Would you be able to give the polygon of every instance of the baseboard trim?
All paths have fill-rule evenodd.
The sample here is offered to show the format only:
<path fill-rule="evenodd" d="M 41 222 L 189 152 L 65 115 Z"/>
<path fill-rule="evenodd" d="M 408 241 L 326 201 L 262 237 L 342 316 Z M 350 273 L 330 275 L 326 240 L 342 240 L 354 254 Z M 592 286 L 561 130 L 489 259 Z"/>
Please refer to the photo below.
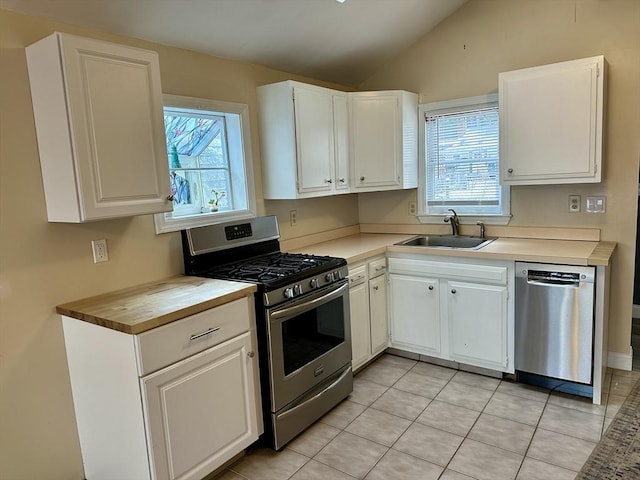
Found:
<path fill-rule="evenodd" d="M 640 305 L 633 304 L 632 315 L 632 317 L 638 319 L 640 319 Z"/>
<path fill-rule="evenodd" d="M 629 353 L 627 354 L 615 352 L 608 352 L 607 358 L 608 362 L 608 367 L 622 370 L 631 371 L 633 362 L 633 351 L 632 347 L 629 347 Z"/>

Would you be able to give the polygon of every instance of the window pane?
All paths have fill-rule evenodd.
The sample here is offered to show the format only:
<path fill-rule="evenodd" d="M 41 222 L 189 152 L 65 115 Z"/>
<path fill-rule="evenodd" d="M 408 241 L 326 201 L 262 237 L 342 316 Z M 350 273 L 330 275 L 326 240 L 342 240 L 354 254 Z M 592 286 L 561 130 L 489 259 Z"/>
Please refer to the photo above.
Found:
<path fill-rule="evenodd" d="M 457 208 L 462 213 L 500 213 L 501 188 L 499 178 L 498 110 L 493 108 L 427 116 L 425 127 L 426 179 L 427 206 L 430 211 L 438 212 L 445 211 L 449 208 Z"/>

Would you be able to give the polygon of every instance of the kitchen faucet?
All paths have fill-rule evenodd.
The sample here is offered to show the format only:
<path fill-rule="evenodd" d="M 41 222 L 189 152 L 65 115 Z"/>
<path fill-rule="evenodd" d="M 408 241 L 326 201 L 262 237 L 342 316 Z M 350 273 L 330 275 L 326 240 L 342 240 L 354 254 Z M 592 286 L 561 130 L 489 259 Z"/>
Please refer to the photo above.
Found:
<path fill-rule="evenodd" d="M 453 215 L 449 215 L 444 218 L 444 222 L 449 222 L 451 223 L 452 231 L 453 236 L 457 236 L 459 233 L 459 218 L 456 213 L 454 209 L 449 209 L 449 211 L 453 213 Z"/>

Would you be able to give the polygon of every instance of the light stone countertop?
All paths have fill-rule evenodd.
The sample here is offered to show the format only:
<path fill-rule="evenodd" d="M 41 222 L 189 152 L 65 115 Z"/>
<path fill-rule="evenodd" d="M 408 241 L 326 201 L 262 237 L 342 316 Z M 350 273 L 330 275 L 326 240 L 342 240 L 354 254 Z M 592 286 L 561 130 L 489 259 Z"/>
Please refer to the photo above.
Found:
<path fill-rule="evenodd" d="M 394 245 L 414 236 L 403 234 L 377 234 L 359 234 L 298 248 L 292 251 L 311 254 L 335 256 L 345 258 L 350 265 L 363 260 L 386 252 L 481 258 L 580 265 L 608 265 L 616 246 L 615 242 L 607 242 L 510 238 L 499 238 L 479 250 L 470 250 L 417 246 Z"/>

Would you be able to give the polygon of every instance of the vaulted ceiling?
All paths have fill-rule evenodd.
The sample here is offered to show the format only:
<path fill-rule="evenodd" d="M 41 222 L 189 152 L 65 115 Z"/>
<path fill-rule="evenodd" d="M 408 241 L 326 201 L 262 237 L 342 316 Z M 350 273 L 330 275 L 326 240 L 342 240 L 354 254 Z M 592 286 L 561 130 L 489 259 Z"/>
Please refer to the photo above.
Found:
<path fill-rule="evenodd" d="M 357 86 L 375 72 L 391 58 L 412 44 L 461 6 L 465 0 L 315 0 L 0 0 L 0 8 L 70 24 L 142 39 L 158 43 L 257 64 L 292 73 L 341 84 Z"/>

